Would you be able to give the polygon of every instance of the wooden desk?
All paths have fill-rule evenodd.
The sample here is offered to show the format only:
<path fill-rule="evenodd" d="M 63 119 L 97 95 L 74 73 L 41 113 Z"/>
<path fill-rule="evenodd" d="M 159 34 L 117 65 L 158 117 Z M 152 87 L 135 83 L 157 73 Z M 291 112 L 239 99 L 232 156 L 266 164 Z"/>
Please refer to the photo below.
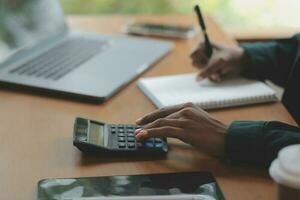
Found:
<path fill-rule="evenodd" d="M 155 109 L 153 105 L 138 89 L 134 81 L 108 101 L 100 105 L 94 105 L 30 94 L 14 92 L 0 88 L 0 177 L 0 199 L 12 200 L 35 199 L 37 182 L 41 179 L 59 177 L 73 177 L 155 173 L 190 171 L 209 170 L 214 173 L 224 192 L 227 199 L 247 200 L 258 199 L 274 199 L 275 193 L 273 184 L 265 170 L 260 170 L 249 167 L 232 166 L 225 164 L 218 160 L 207 156 L 176 140 L 170 140 L 171 149 L 166 160 L 146 160 L 142 161 L 134 160 L 106 160 L 99 158 L 84 156 L 72 145 L 72 129 L 75 116 L 80 116 L 109 122 L 132 123 L 139 117 Z M 278 120 L 294 124 L 296 124 L 281 103 L 260 105 L 222 110 L 211 112 L 213 116 L 227 123 L 237 119 L 270 120 Z M 194 71 L 188 54 L 200 38 L 196 38 L 188 41 L 174 41 L 176 45 L 172 52 L 142 76 L 151 76 L 183 73 Z M 72 27 L 81 30 L 105 33 L 119 33 L 121 26 L 135 17 L 127 16 L 119 16 L 91 17 L 70 17 L 69 22 Z M 233 40 L 225 34 L 213 20 L 209 19 L 208 24 L 210 34 L 215 41 L 223 42 L 229 44 L 236 44 Z M 179 16 L 173 17 L 139 17 L 147 20 L 187 24 L 196 23 L 192 17 Z"/>

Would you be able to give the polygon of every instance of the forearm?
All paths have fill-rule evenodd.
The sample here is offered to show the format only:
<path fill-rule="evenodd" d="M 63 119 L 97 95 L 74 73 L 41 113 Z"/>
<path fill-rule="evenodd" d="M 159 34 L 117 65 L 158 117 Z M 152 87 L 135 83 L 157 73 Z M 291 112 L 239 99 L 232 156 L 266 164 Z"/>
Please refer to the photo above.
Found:
<path fill-rule="evenodd" d="M 283 123 L 277 122 L 266 122 L 262 121 L 258 122 L 250 121 L 237 121 L 232 123 L 229 127 L 228 132 L 226 136 L 226 144 L 225 146 L 226 156 L 230 161 L 235 162 L 245 163 L 252 164 L 258 166 L 268 167 L 272 161 L 272 160 L 276 158 L 278 151 L 284 147 L 293 144 L 300 144 L 300 129 Z"/>
<path fill-rule="evenodd" d="M 247 66 L 243 72 L 243 75 L 247 77 L 262 80 L 268 79 L 279 85 L 284 86 L 289 75 L 291 69 L 295 60 L 300 42 L 300 34 L 288 39 L 284 39 L 276 40 L 271 42 L 257 43 L 247 43 L 241 44 L 245 51 L 244 55 L 247 60 Z"/>

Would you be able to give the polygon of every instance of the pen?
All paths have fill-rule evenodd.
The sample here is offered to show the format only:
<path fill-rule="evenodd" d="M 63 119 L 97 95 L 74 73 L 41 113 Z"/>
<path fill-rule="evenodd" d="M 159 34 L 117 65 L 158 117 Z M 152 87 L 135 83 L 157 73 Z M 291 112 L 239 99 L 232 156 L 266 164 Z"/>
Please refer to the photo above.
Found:
<path fill-rule="evenodd" d="M 196 4 L 195 8 L 194 8 L 197 15 L 198 19 L 202 32 L 204 36 L 205 42 L 205 48 L 206 54 L 208 57 L 212 57 L 211 56 L 213 52 L 213 49 L 207 33 L 205 24 L 204 19 L 201 13 L 200 7 L 197 5 Z"/>
<path fill-rule="evenodd" d="M 214 198 L 206 195 L 156 195 L 154 196 L 126 196 L 128 197 L 120 196 L 114 196 L 108 197 L 110 196 L 104 197 L 88 197 L 70 198 L 66 198 L 63 200 L 214 200 Z"/>

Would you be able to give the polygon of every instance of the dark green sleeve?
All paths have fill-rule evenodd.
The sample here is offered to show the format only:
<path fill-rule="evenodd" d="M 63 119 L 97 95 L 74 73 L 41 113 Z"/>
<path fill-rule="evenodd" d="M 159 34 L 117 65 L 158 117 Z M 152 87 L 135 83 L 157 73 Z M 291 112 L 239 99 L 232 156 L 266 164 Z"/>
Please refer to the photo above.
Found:
<path fill-rule="evenodd" d="M 299 47 L 300 41 L 300 33 L 291 38 L 287 39 L 283 39 L 272 41 L 273 42 L 248 43 L 240 44 L 245 50 L 248 60 L 248 66 L 243 73 L 244 76 L 255 79 L 264 80 L 268 79 L 277 84 L 284 87 L 287 81 L 292 67 L 297 56 L 297 52 Z"/>
<path fill-rule="evenodd" d="M 255 165 L 257 166 L 268 167 L 273 160 L 277 157 L 279 150 L 286 146 L 293 144 L 300 144 L 300 129 L 280 122 L 270 121 L 271 122 L 259 121 L 235 121 L 229 126 L 228 133 L 226 137 L 226 156 L 230 161 Z"/>

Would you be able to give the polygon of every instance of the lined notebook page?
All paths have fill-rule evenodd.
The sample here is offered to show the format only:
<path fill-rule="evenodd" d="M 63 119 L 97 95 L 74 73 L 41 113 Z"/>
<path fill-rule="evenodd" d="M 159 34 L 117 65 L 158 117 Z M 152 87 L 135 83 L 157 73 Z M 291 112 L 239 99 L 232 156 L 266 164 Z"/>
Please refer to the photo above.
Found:
<path fill-rule="evenodd" d="M 192 102 L 197 104 L 204 109 L 209 109 L 235 106 L 274 101 L 278 101 L 274 91 L 264 83 L 254 80 L 245 79 L 240 77 L 224 80 L 220 83 L 211 82 L 207 79 L 200 82 L 196 82 L 196 74 L 184 74 L 182 75 L 168 76 L 145 78 L 139 80 L 138 83 L 139 88 L 151 99 L 156 106 L 160 108 L 166 106 L 181 104 L 188 102 Z"/>

